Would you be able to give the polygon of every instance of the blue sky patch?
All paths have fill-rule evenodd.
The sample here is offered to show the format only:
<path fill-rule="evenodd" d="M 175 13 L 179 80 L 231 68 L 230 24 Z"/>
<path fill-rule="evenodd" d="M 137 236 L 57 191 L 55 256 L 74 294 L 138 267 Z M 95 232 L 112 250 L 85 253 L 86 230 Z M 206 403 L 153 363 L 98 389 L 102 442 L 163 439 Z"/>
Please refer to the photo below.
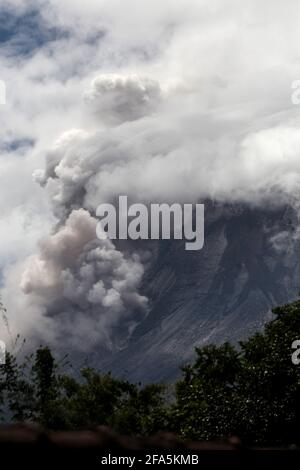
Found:
<path fill-rule="evenodd" d="M 31 10 L 18 16 L 11 10 L 2 10 L 0 13 L 0 47 L 4 52 L 5 54 L 10 56 L 27 55 L 48 43 L 64 37 L 67 37 L 68 33 L 54 26 L 48 25 L 41 15 L 38 10 Z"/>

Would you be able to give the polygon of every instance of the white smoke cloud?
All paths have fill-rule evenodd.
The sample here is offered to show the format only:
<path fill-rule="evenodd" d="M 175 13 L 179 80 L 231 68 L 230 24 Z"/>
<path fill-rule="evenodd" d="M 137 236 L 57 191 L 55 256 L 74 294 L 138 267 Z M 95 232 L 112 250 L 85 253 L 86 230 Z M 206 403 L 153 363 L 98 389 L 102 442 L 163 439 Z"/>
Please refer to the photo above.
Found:
<path fill-rule="evenodd" d="M 157 82 L 146 77 L 142 78 L 137 75 L 121 76 L 123 75 L 112 74 L 114 75 L 103 75 L 96 78 L 92 82 L 90 90 L 86 92 L 85 97 L 87 103 L 99 119 L 109 123 L 116 124 L 135 120 L 151 113 L 155 108 L 160 99 L 160 88 Z"/>
<path fill-rule="evenodd" d="M 300 111 L 290 103 L 291 84 L 300 74 L 298 47 L 300 36 L 298 24 L 300 6 L 298 1 L 290 0 L 288 9 L 284 0 L 261 1 L 213 0 L 145 1 L 129 0 L 124 7 L 114 0 L 65 1 L 51 0 L 40 1 L 4 0 L 19 13 L 38 6 L 46 24 L 63 29 L 66 34 L 25 57 L 15 57 L 12 44 L 4 44 L 0 63 L 7 86 L 7 103 L 0 133 L 2 142 L 14 142 L 26 137 L 34 143 L 23 155 L 11 146 L 9 156 L 5 151 L 0 158 L 1 204 L 1 223 L 8 227 L 21 226 L 11 238 L 7 230 L 2 230 L 3 262 L 3 300 L 9 310 L 12 329 L 25 335 L 47 338 L 57 344 L 64 334 L 76 347 L 88 347 L 83 338 L 91 338 L 92 345 L 101 337 L 108 344 L 111 330 L 121 319 L 145 314 L 146 301 L 139 290 L 144 268 L 137 255 L 118 251 L 112 243 L 95 241 L 95 209 L 102 202 L 110 202 L 120 194 L 127 194 L 133 201 L 186 202 L 206 198 L 262 204 L 299 203 L 299 193 Z M 26 241 L 22 247 L 24 224 L 18 223 L 21 212 L 26 223 Z M 45 189 L 35 186 L 29 176 L 36 168 L 35 178 Z M 52 233 L 45 237 L 50 225 L 54 227 Z M 39 238 L 45 240 L 36 247 Z"/>
<path fill-rule="evenodd" d="M 233 129 L 227 117 L 199 113 L 191 115 L 185 104 L 186 95 L 179 98 L 180 107 L 173 116 L 174 103 L 178 102 L 178 95 L 173 91 L 164 90 L 163 97 L 158 103 L 156 92 L 151 102 L 150 94 L 147 99 L 148 115 L 143 100 L 132 92 L 132 76 L 113 77 L 100 76 L 93 81 L 92 91 L 96 83 L 104 84 L 99 95 L 93 92 L 89 94 L 89 102 L 92 108 L 103 101 L 105 107 L 109 107 L 116 120 L 115 125 L 96 130 L 79 129 L 65 133 L 48 154 L 45 172 L 41 169 L 35 173 L 36 179 L 45 187 L 52 199 L 55 214 L 64 217 L 74 208 L 84 207 L 94 212 L 99 203 L 112 201 L 120 194 L 127 194 L 134 200 L 183 202 L 209 198 L 238 202 L 243 201 L 253 204 L 295 202 L 299 197 L 299 165 L 300 138 L 295 118 L 285 124 L 276 124 L 266 129 L 246 133 L 238 123 Z M 115 89 L 116 84 L 124 84 L 115 95 L 108 83 Z M 120 93 L 126 106 L 119 108 Z M 140 85 L 141 81 L 137 76 L 133 82 Z M 161 89 L 159 83 L 151 88 Z M 210 136 L 213 126 L 214 141 Z M 153 84 L 153 80 L 144 80 Z M 131 117 L 134 109 L 135 118 Z M 197 100 L 197 92 L 193 93 Z"/>

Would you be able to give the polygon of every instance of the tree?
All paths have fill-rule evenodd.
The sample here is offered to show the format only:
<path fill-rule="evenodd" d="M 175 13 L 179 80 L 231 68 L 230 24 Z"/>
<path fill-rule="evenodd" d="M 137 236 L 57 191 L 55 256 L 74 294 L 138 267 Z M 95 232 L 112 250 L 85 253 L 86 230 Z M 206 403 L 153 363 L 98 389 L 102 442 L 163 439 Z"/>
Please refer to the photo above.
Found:
<path fill-rule="evenodd" d="M 237 383 L 241 365 L 238 352 L 228 342 L 221 346 L 213 345 L 195 349 L 197 356 L 194 364 L 183 368 L 183 379 L 176 384 L 176 401 L 172 413 L 173 421 L 172 428 L 184 438 L 201 439 L 212 439 L 233 433 L 235 429 L 235 405 L 237 389 Z"/>
<path fill-rule="evenodd" d="M 60 367 L 48 347 L 41 347 L 32 355 L 19 362 L 11 353 L 6 353 L 6 364 L 0 366 L 0 403 L 3 419 L 7 421 L 33 421 L 51 429 L 71 429 L 94 428 L 100 425 L 108 425 L 118 432 L 132 435 L 147 436 L 162 430 L 173 431 L 182 437 L 202 440 L 237 435 L 247 444 L 272 445 L 300 443 L 299 429 L 300 421 L 300 367 L 293 364 L 291 359 L 293 342 L 300 338 L 300 300 L 274 309 L 275 319 L 267 324 L 263 332 L 254 335 L 236 347 L 228 343 L 219 346 L 213 345 L 197 348 L 194 362 L 182 369 L 182 377 L 175 385 L 175 397 L 170 399 L 169 388 L 160 384 L 152 384 L 144 386 L 115 378 L 110 374 L 103 374 L 91 368 L 82 369 L 77 380 L 73 374 L 67 373 L 64 361 Z"/>
<path fill-rule="evenodd" d="M 241 357 L 242 371 L 239 381 L 239 435 L 254 442 L 269 443 L 299 442 L 300 407 L 300 367 L 295 366 L 291 361 L 292 349 L 292 344 L 295 339 L 300 339 L 300 301 L 272 309 L 276 319 L 267 324 L 263 333 L 258 333 L 241 344 Z"/>
<path fill-rule="evenodd" d="M 176 403 L 173 409 L 173 429 L 185 438 L 208 439 L 236 434 L 248 443 L 269 444 L 300 442 L 299 430 L 300 420 L 300 368 L 293 364 L 291 358 L 293 341 L 300 338 L 300 300 L 274 309 L 275 319 L 266 325 L 264 332 L 256 334 L 240 344 L 239 350 L 226 343 L 221 346 L 209 346 L 196 350 L 197 357 L 194 364 L 183 369 L 183 379 L 176 384 Z"/>

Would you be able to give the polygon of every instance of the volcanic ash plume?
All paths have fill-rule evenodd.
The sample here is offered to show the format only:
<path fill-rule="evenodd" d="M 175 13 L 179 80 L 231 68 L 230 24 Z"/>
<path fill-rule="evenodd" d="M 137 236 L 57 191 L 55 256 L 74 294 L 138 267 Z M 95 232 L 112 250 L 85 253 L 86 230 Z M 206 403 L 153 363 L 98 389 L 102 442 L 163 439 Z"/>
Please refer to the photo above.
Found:
<path fill-rule="evenodd" d="M 133 312 L 145 312 L 147 307 L 147 299 L 138 293 L 138 289 L 143 273 L 143 267 L 136 255 L 126 257 L 116 249 L 110 240 L 95 240 L 97 221 L 83 208 L 72 212 L 63 226 L 45 240 L 40 243 L 40 252 L 29 261 L 22 278 L 21 288 L 31 299 L 55 324 L 55 340 L 58 344 L 62 342 L 84 349 L 88 349 L 94 346 L 96 342 L 104 342 L 105 346 L 110 346 L 110 330 L 120 321 L 120 316 L 133 315 Z"/>

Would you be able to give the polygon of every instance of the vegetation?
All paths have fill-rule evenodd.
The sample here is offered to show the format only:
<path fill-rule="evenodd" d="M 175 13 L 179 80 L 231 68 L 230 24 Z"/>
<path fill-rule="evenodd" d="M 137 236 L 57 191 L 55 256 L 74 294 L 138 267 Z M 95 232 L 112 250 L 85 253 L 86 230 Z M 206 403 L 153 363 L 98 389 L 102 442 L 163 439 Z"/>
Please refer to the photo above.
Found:
<path fill-rule="evenodd" d="M 212 345 L 197 349 L 195 361 L 182 369 L 182 378 L 172 387 L 158 384 L 143 386 L 114 378 L 109 374 L 102 374 L 90 368 L 82 369 L 78 378 L 72 373 L 66 373 L 66 362 L 58 365 L 48 347 L 40 347 L 35 354 L 27 358 L 20 364 L 12 354 L 7 353 L 5 365 L 0 366 L 0 400 L 2 420 L 36 422 L 50 429 L 73 429 L 92 428 L 105 424 L 119 432 L 130 435 L 150 435 L 162 430 L 172 431 L 184 438 L 201 439 L 213 439 L 237 434 L 245 443 L 265 445 L 300 443 L 300 367 L 292 363 L 292 342 L 300 337 L 300 300 L 291 304 L 274 309 L 275 319 L 266 325 L 264 332 L 255 334 L 237 348 L 227 343 L 220 346 Z"/>

